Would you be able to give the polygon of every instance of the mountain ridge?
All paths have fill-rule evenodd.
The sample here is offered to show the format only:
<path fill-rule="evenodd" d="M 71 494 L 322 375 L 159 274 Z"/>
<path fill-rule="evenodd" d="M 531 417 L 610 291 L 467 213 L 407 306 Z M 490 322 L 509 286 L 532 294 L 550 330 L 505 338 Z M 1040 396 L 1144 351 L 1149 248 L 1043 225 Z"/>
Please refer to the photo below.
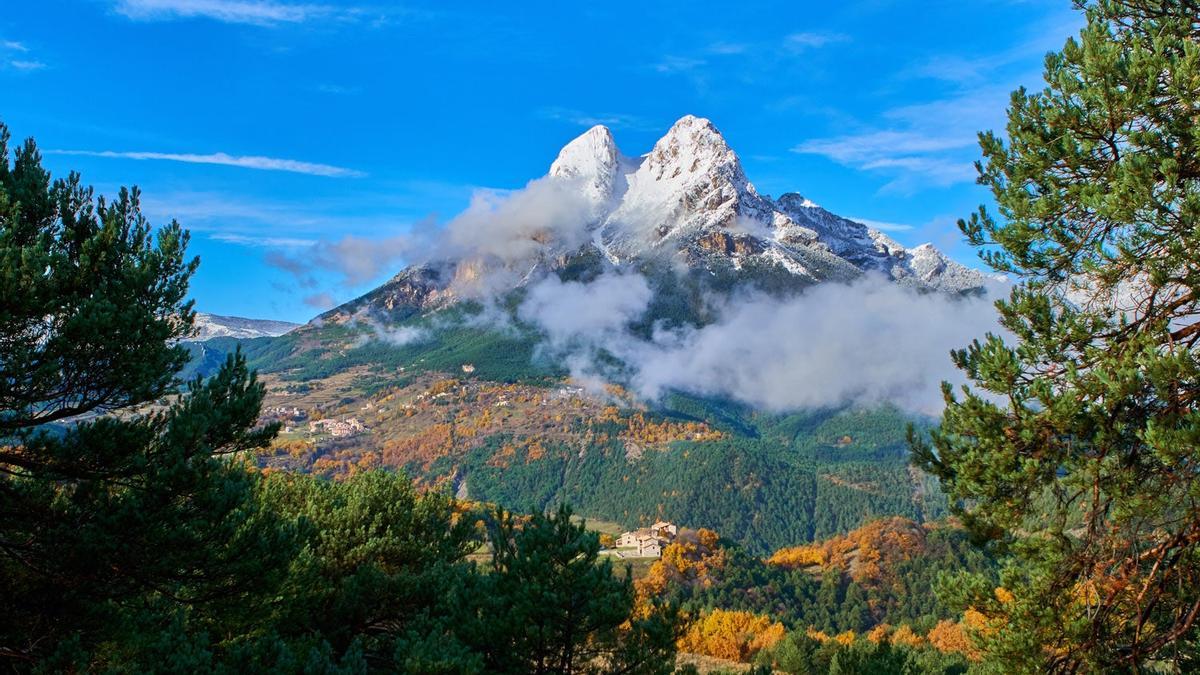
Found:
<path fill-rule="evenodd" d="M 318 321 L 347 321 L 365 310 L 375 318 L 402 319 L 413 313 L 443 306 L 471 297 L 470 284 L 500 268 L 509 272 L 501 288 L 517 288 L 549 272 L 560 272 L 583 261 L 597 272 L 607 269 L 622 271 L 662 267 L 693 274 L 701 284 L 713 285 L 706 277 L 729 279 L 725 286 L 758 287 L 789 295 L 825 281 L 849 282 L 866 274 L 879 274 L 901 285 L 953 294 L 979 292 L 995 279 L 954 261 L 930 244 L 907 248 L 877 229 L 828 211 L 796 192 L 786 193 L 775 199 L 760 193 L 746 175 L 737 154 L 710 120 L 689 115 L 678 120 L 647 154 L 635 158 L 622 153 L 610 129 L 597 124 L 567 143 L 550 165 L 548 173 L 526 189 L 553 189 L 579 200 L 582 231 L 556 238 L 559 222 L 532 232 L 519 232 L 522 255 L 505 258 L 487 254 L 434 258 L 405 268 L 378 288 L 319 316 Z"/>
<path fill-rule="evenodd" d="M 259 319 L 219 315 L 196 311 L 194 326 L 197 332 L 190 340 L 195 341 L 203 341 L 218 337 L 228 337 L 245 339 L 263 337 L 277 337 L 297 328 L 303 324 L 284 321 Z"/>

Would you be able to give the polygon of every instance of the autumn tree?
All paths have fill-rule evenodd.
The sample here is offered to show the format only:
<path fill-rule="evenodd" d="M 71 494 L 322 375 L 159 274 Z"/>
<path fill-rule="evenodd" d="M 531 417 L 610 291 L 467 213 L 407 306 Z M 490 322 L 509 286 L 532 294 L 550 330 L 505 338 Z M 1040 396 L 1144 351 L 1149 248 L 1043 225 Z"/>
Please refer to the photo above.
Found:
<path fill-rule="evenodd" d="M 990 335 L 952 356 L 974 385 L 957 392 L 945 386 L 945 416 L 928 444 L 914 439 L 915 462 L 938 476 L 967 525 L 1010 559 L 1003 581 L 1015 600 L 1000 604 L 988 584 L 957 583 L 964 602 L 1006 622 L 1006 629 L 985 643 L 990 656 L 1010 671 L 1078 671 L 1118 666 L 1137 669 L 1152 661 L 1188 670 L 1195 659 L 1200 596 L 1200 243 L 1200 7 L 1194 0 L 1096 0 L 1079 4 L 1087 26 L 1045 61 L 1045 88 L 1013 93 L 1005 134 L 983 133 L 979 183 L 990 188 L 999 214 L 983 208 L 959 226 L 989 264 L 1017 281 L 1008 299 L 996 303 L 1006 335 Z"/>
<path fill-rule="evenodd" d="M 702 654 L 733 661 L 747 662 L 763 649 L 769 649 L 785 637 L 785 630 L 782 624 L 772 621 L 769 617 L 748 612 L 714 609 L 693 621 L 679 642 L 680 649 L 686 652 Z"/>

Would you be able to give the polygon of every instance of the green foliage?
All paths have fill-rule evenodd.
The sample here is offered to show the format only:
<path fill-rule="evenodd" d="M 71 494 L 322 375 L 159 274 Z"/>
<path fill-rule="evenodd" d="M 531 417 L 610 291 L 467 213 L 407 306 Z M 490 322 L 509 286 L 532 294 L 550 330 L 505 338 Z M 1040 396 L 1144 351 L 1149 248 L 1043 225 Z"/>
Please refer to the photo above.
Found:
<path fill-rule="evenodd" d="M 1016 599 L 1003 604 L 978 584 L 960 583 L 961 600 L 1007 623 L 985 646 L 1007 672 L 1050 670 L 1068 672 L 1116 667 L 1138 670 L 1152 663 L 1187 670 L 1195 666 L 1200 600 L 1200 518 L 1196 469 L 1200 444 L 1200 361 L 1197 357 L 1200 304 L 1200 139 L 1195 112 L 1200 106 L 1200 43 L 1197 39 L 1198 4 L 1191 1 L 1101 0 L 1084 3 L 1088 26 L 1045 62 L 1046 89 L 1014 92 L 1008 114 L 1007 141 L 994 133 L 981 134 L 980 182 L 992 190 L 1001 219 L 983 209 L 959 226 L 990 264 L 1023 282 L 996 308 L 1012 339 L 991 335 L 953 356 L 976 387 L 957 393 L 946 387 L 946 414 L 931 443 L 914 442 L 918 465 L 939 476 L 964 519 L 980 536 L 1013 556 L 1002 581 Z"/>
<path fill-rule="evenodd" d="M 136 642 L 150 644 L 159 636 L 144 633 L 148 622 L 170 632 L 193 613 L 224 616 L 222 624 L 236 630 L 262 600 L 255 593 L 278 582 L 294 535 L 252 498 L 256 482 L 240 464 L 221 458 L 266 446 L 275 433 L 274 427 L 254 429 L 264 391 L 237 354 L 227 358 L 214 378 L 191 381 L 186 394 L 164 409 L 132 410 L 166 394 L 186 354 L 168 342 L 189 332 L 192 314 L 183 297 L 195 262 L 184 263 L 185 235 L 173 224 L 153 237 L 137 206 L 137 194 L 123 191 L 115 204 L 93 203 L 92 190 L 81 187 L 77 176 L 51 184 L 31 140 L 17 152 L 15 166 L 8 168 L 7 131 L 0 126 L 0 409 L 0 428 L 8 432 L 0 451 L 0 576 L 6 583 L 0 598 L 0 657 L 16 664 L 39 661 L 64 667 L 123 658 Z M 67 424 L 48 434 L 43 424 L 71 416 L 120 408 L 126 414 Z M 193 625 L 198 632 L 218 628 L 202 618 Z"/>
<path fill-rule="evenodd" d="M 411 473 L 444 476 L 454 473 L 465 478 L 472 498 L 497 503 L 519 512 L 539 512 L 565 502 L 592 516 L 634 527 L 661 517 L 686 525 L 710 527 L 758 554 L 844 532 L 880 515 L 900 515 L 920 521 L 940 518 L 946 506 L 935 484 L 908 467 L 904 430 L 909 419 L 894 409 L 828 411 L 780 416 L 755 415 L 736 404 L 674 395 L 665 413 L 678 419 L 711 421 L 731 435 L 726 439 L 708 442 L 681 441 L 631 457 L 624 443 L 616 438 L 619 429 L 597 426 L 594 431 L 609 433 L 609 441 L 589 443 L 584 449 L 545 441 L 546 454 L 538 460 L 520 456 L 501 464 L 492 460 L 511 438 L 499 434 L 464 456 L 444 457 L 428 466 L 406 466 Z"/>
<path fill-rule="evenodd" d="M 303 644 L 312 635 L 318 636 L 335 664 L 350 658 L 362 658 L 372 664 L 392 663 L 391 668 L 403 669 L 415 650 L 428 660 L 432 645 L 444 644 L 446 649 L 439 658 L 449 659 L 455 652 L 468 666 L 479 661 L 455 640 L 452 620 L 464 600 L 460 596 L 475 571 L 465 556 L 479 545 L 473 519 L 455 517 L 451 500 L 441 494 L 418 495 L 405 476 L 372 471 L 344 483 L 329 482 L 292 474 L 276 474 L 266 479 L 261 492 L 261 501 L 278 509 L 285 519 L 299 523 L 305 534 L 302 548 L 292 560 L 286 584 L 280 592 L 287 599 L 272 616 L 271 630 L 288 644 Z"/>
<path fill-rule="evenodd" d="M 497 554 L 487 574 L 466 558 L 482 539 L 477 519 L 440 493 L 419 494 L 403 474 L 366 473 L 339 484 L 299 475 L 263 476 L 242 460 L 274 439 L 278 426 L 256 427 L 264 392 L 236 346 L 207 380 L 197 374 L 181 396 L 168 396 L 188 352 L 172 343 L 189 332 L 193 313 L 183 300 L 194 263 L 182 262 L 186 236 L 175 223 L 154 237 L 137 209 L 136 190 L 109 207 L 71 179 L 51 185 L 31 141 L 21 149 L 11 170 L 7 160 L 7 132 L 0 126 L 0 411 L 0 663 L 12 672 L 206 672 L 227 673 L 498 672 L 494 664 L 549 664 L 559 672 L 667 672 L 672 661 L 673 623 L 669 612 L 632 617 L 632 591 L 597 559 L 595 538 L 569 525 L 569 513 L 534 518 L 517 532 L 506 517 L 492 535 Z M 554 628 L 552 645 L 520 638 L 510 612 L 532 583 L 543 589 L 536 604 L 524 604 L 525 620 Z M 255 343 L 266 354 L 280 342 Z M 79 413 L 120 413 L 79 419 Z"/>
<path fill-rule="evenodd" d="M 996 564 L 974 548 L 963 531 L 943 526 L 930 532 L 922 550 L 912 557 L 886 570 L 886 584 L 870 579 L 856 579 L 846 571 L 828 570 L 823 573 L 771 565 L 729 541 L 721 540 L 723 566 L 708 573 L 704 582 L 695 584 L 670 583 L 661 598 L 692 617 L 713 609 L 744 611 L 768 616 L 790 628 L 801 630 L 811 627 L 831 635 L 847 631 L 864 632 L 880 624 L 908 625 L 919 631 L 927 631 L 940 620 L 957 617 L 957 608 L 932 591 L 943 575 L 956 572 L 971 572 L 982 582 L 996 583 Z"/>
<path fill-rule="evenodd" d="M 834 641 L 821 642 L 799 631 L 789 634 L 770 651 L 760 654 L 760 659 L 777 671 L 802 675 L 826 674 L 831 675 L 930 675 L 934 674 L 955 675 L 967 672 L 967 662 L 960 656 L 943 654 L 927 646 L 919 647 L 891 644 L 887 641 L 875 642 L 859 639 L 847 645 Z"/>
<path fill-rule="evenodd" d="M 169 391 L 174 373 L 187 359 L 186 351 L 170 343 L 191 331 L 191 303 L 183 303 L 188 280 L 199 261 L 183 259 L 187 238 L 176 222 L 154 234 L 139 209 L 139 192 L 122 189 L 114 202 L 98 201 L 76 173 L 52 182 L 32 138 L 16 150 L 10 166 L 7 127 L 0 122 L 0 335 L 5 349 L 0 364 L 0 435 L 93 411 L 113 410 L 151 400 Z"/>
<path fill-rule="evenodd" d="M 565 673 L 610 672 L 671 673 L 674 665 L 674 615 L 659 609 L 644 617 L 633 616 L 635 597 L 629 569 L 622 577 L 614 575 L 609 558 L 599 561 L 598 535 L 587 531 L 584 523 L 572 524 L 570 508 L 563 507 L 549 515 L 534 515 L 519 527 L 509 515 L 497 514 L 489 529 L 493 550 L 493 571 L 485 577 L 479 590 L 481 623 L 473 639 L 484 655 L 485 671 L 497 673 Z"/>

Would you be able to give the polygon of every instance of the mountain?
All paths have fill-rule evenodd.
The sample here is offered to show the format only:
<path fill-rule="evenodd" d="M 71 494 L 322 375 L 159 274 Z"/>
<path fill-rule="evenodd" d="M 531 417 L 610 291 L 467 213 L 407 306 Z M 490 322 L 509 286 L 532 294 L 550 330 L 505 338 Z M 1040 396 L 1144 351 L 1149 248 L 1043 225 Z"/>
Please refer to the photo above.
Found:
<path fill-rule="evenodd" d="M 453 259 L 434 259 L 405 270 L 378 289 L 322 316 L 322 320 L 345 320 L 364 310 L 383 319 L 401 318 L 414 312 L 444 306 L 471 295 L 470 282 L 498 269 L 507 269 L 514 288 L 537 279 L 536 269 L 559 272 L 584 264 L 597 273 L 600 269 L 681 271 L 708 290 L 750 286 L 787 295 L 824 281 L 849 281 L 868 273 L 876 273 L 908 287 L 961 294 L 982 289 L 991 279 L 950 259 L 930 244 L 907 248 L 876 229 L 830 212 L 797 193 L 786 193 L 775 199 L 760 193 L 748 179 L 737 155 L 711 121 L 689 115 L 679 119 L 645 156 L 633 157 L 621 153 L 609 128 L 596 125 L 563 147 L 543 180 L 580 201 L 581 233 L 571 230 L 568 237 L 550 227 L 526 233 L 521 255 L 511 257 L 465 254 Z"/>
<path fill-rule="evenodd" d="M 986 304 L 975 296 L 991 279 L 949 259 L 930 244 L 908 249 L 869 226 L 831 213 L 798 194 L 764 195 L 749 181 L 736 154 L 711 121 L 682 117 L 644 157 L 623 154 L 609 129 L 597 125 L 563 147 L 545 175 L 500 198 L 486 195 L 444 226 L 426 257 L 374 290 L 278 337 L 215 338 L 197 346 L 191 374 L 211 372 L 239 345 L 267 388 L 263 418 L 282 423 L 283 434 L 258 460 L 267 469 L 303 471 L 336 478 L 379 467 L 403 470 L 418 483 L 528 513 L 568 502 L 582 515 L 632 527 L 663 518 L 691 527 L 711 527 L 759 554 L 846 532 L 877 516 L 901 516 L 922 523 L 946 514 L 937 481 L 908 466 L 906 434 L 909 424 L 926 429 L 929 419 L 886 403 L 905 391 L 909 371 L 926 371 L 961 341 L 929 325 L 970 325 L 961 308 Z M 919 324 L 920 359 L 897 347 L 899 324 Z M 771 403 L 800 389 L 822 391 L 807 409 Z M 821 364 L 800 382 L 791 368 L 798 357 Z M 825 347 L 834 342 L 852 346 L 835 359 Z M 926 383 L 936 398 L 938 377 Z M 823 326 L 813 315 L 832 315 Z M 706 361 L 691 357 L 712 349 Z"/>
<path fill-rule="evenodd" d="M 254 319 L 210 314 L 197 311 L 194 324 L 197 332 L 192 341 L 202 341 L 217 337 L 245 338 L 276 337 L 284 334 L 300 326 L 300 324 L 282 321 Z"/>

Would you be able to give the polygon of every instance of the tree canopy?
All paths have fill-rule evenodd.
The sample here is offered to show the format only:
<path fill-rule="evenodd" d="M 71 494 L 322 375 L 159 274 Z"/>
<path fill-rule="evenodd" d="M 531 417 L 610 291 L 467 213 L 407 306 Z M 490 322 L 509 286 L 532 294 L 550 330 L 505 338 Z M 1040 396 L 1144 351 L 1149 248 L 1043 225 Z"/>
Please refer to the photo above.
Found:
<path fill-rule="evenodd" d="M 1078 4 L 1088 20 L 1082 32 L 1046 58 L 1044 89 L 1013 92 L 1005 134 L 981 133 L 980 181 L 996 199 L 997 215 L 983 208 L 959 226 L 986 261 L 1018 282 L 1008 299 L 996 303 L 1007 335 L 990 335 L 952 356 L 974 385 L 957 392 L 945 386 L 947 409 L 930 445 L 914 439 L 915 460 L 940 478 L 958 511 L 980 537 L 1011 556 L 1002 584 L 1013 593 L 1002 601 L 983 583 L 960 586 L 961 602 L 981 608 L 1005 629 L 983 641 L 993 657 L 1010 669 L 1074 671 L 1118 665 L 1135 669 L 1151 662 L 1192 663 L 1196 656 L 1196 620 L 1200 610 L 1200 480 L 1200 353 L 1200 86 L 1200 4 L 1192 1 L 1100 0 Z"/>

